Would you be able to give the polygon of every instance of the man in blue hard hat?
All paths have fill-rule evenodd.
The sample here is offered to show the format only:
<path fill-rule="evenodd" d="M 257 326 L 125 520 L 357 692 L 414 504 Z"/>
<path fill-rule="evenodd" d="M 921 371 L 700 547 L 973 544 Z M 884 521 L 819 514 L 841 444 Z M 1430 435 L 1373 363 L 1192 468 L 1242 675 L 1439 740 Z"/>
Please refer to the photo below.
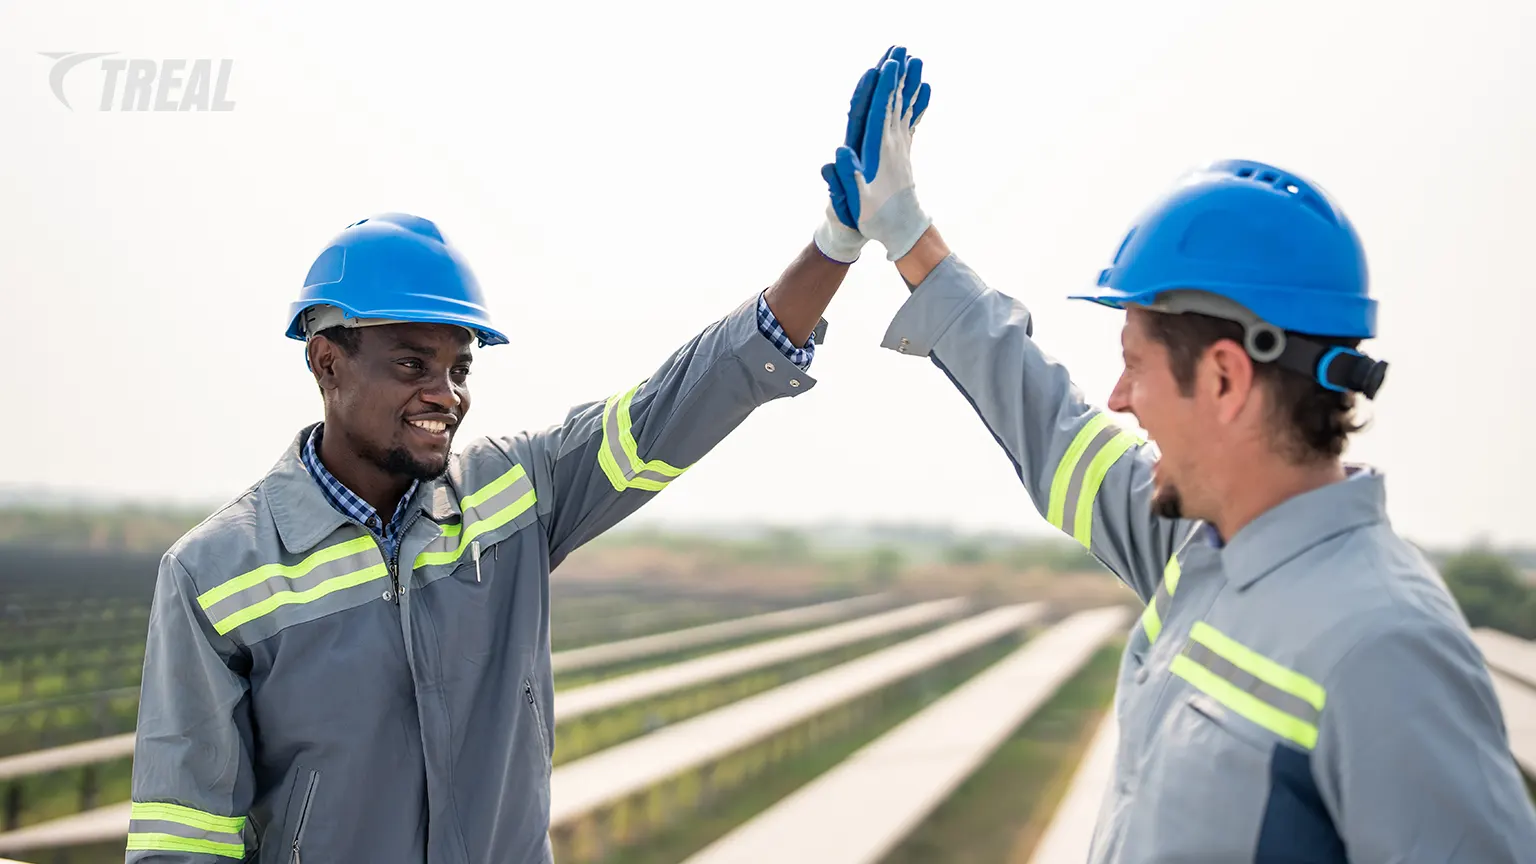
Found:
<path fill-rule="evenodd" d="M 465 258 L 430 220 L 385 213 L 347 226 L 316 259 L 287 320 L 287 336 L 301 341 L 324 400 L 324 419 L 299 430 L 268 474 L 177 542 L 162 559 L 151 616 L 137 731 L 127 852 L 128 862 L 419 862 L 470 864 L 549 862 L 550 778 L 554 728 L 549 621 L 549 572 L 576 548 L 637 510 L 678 478 L 761 405 L 808 392 L 816 383 L 806 372 L 825 322 L 820 317 L 866 240 L 836 219 L 829 204 L 814 239 L 773 284 L 709 325 L 625 390 L 574 407 L 562 420 L 537 431 L 482 437 L 451 446 L 470 405 L 468 379 L 474 347 L 507 343 Z M 867 80 L 851 103 L 846 141 L 858 145 L 873 95 Z"/>
<path fill-rule="evenodd" d="M 1191 174 L 1136 219 L 1092 291 L 1072 296 L 1126 311 L 1121 340 L 1124 368 L 1106 407 L 1135 416 L 1160 452 L 1086 401 L 1063 366 L 1041 351 L 1025 304 L 988 286 L 948 248 L 914 194 L 909 68 L 885 62 L 872 112 L 886 114 L 859 145 L 843 145 L 823 170 L 839 220 L 882 245 L 912 292 L 887 329 L 883 347 L 930 360 L 952 381 L 1004 450 L 1038 511 L 1130 586 L 1146 607 L 1124 651 L 1115 708 L 1120 731 L 1115 767 L 1092 844 L 1093 862 L 1193 861 L 1522 862 L 1536 861 L 1536 815 L 1513 759 L 1500 707 L 1466 622 L 1433 566 L 1389 524 L 1382 472 L 1342 461 L 1357 396 L 1376 397 L 1386 366 L 1358 349 L 1378 332 L 1361 241 L 1339 205 L 1314 182 L 1272 165 L 1242 160 L 1220 161 Z"/>

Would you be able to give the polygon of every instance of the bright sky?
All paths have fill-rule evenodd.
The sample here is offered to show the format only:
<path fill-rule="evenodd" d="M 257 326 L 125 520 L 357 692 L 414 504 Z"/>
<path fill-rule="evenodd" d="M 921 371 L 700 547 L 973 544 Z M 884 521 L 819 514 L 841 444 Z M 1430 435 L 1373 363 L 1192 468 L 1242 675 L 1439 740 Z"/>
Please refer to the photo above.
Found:
<path fill-rule="evenodd" d="M 400 209 L 433 218 L 472 261 L 513 344 L 480 352 L 466 434 L 509 432 L 557 421 L 571 405 L 629 387 L 687 337 L 772 281 L 809 239 L 826 200 L 818 170 L 840 140 L 852 84 L 891 42 L 908 44 L 935 90 L 914 151 L 921 200 L 954 248 L 991 283 L 1034 308 L 1037 338 L 1101 402 L 1119 373 L 1118 313 L 1062 298 L 1093 281 L 1135 214 L 1186 168 L 1215 157 L 1259 158 L 1311 177 L 1339 198 L 1366 241 L 1384 336 L 1367 346 L 1392 367 L 1368 430 L 1350 452 L 1388 472 L 1391 516 L 1419 542 L 1536 541 L 1528 498 L 1536 473 L 1529 453 L 1533 237 L 1536 233 L 1536 7 L 1527 0 L 1348 2 L 831 3 L 447 3 L 178 0 L 6 4 L 0 16 L 0 288 L 13 363 L 4 380 L 4 480 L 137 497 L 224 500 L 256 480 L 321 407 L 297 344 L 281 337 L 287 305 L 328 237 L 362 215 Z M 934 366 L 878 347 L 907 290 L 872 245 L 829 310 L 829 342 L 816 355 L 813 392 L 767 406 L 636 518 L 648 521 L 933 519 L 968 528 L 1037 529 L 1044 525 L 980 421 Z M 105 72 L 92 60 L 65 77 L 72 112 L 53 98 L 45 52 L 112 51 L 119 58 L 233 58 L 229 113 L 98 112 Z"/>

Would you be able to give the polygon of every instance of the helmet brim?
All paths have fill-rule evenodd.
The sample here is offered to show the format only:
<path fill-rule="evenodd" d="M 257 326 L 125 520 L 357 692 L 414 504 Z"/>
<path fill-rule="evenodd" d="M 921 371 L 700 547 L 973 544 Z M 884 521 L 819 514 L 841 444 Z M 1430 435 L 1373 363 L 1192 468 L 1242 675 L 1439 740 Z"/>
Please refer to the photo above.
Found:
<path fill-rule="evenodd" d="M 380 318 L 402 323 L 422 323 L 445 324 L 463 327 L 474 333 L 481 347 L 509 344 L 509 339 L 501 332 L 467 316 L 460 317 L 442 313 L 428 313 L 406 310 L 362 310 L 345 303 L 327 300 L 327 305 L 336 305 L 350 318 Z M 290 323 L 285 335 L 297 341 L 306 341 L 303 322 L 303 312 L 316 303 L 299 303 L 291 311 Z"/>

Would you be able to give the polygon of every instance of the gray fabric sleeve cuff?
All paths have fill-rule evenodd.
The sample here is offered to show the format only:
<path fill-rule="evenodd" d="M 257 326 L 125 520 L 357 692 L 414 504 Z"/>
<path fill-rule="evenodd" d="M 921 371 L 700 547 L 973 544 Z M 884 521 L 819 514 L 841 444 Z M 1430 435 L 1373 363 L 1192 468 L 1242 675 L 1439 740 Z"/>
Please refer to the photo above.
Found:
<path fill-rule="evenodd" d="M 988 289 L 979 276 L 952 253 L 935 267 L 900 308 L 887 329 L 881 346 L 899 353 L 924 357 L 928 355 L 963 311 Z"/>

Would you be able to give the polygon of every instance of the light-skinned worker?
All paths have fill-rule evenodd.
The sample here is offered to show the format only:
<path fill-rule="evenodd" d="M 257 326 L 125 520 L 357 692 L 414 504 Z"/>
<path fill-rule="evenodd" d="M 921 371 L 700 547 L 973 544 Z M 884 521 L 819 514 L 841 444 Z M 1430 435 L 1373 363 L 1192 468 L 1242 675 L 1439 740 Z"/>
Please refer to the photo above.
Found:
<path fill-rule="evenodd" d="M 814 239 L 773 284 L 709 325 L 623 391 L 577 406 L 562 420 L 538 431 L 454 441 L 470 406 L 468 377 L 475 347 L 509 342 L 488 316 L 486 300 L 465 256 L 427 219 L 397 213 L 366 218 L 341 231 L 315 260 L 286 321 L 286 335 L 300 341 L 323 398 L 323 421 L 299 429 L 268 474 L 177 542 L 162 559 L 149 627 L 133 774 L 127 861 L 211 864 L 219 861 L 498 864 L 549 862 L 549 785 L 554 742 L 549 572 L 578 547 L 649 502 L 763 404 L 813 389 L 807 371 L 824 311 L 865 240 L 837 222 L 829 204 Z M 851 105 L 847 141 L 862 140 L 872 81 L 864 81 Z M 638 364 L 657 353 L 638 338 L 616 353 Z M 775 476 L 759 493 L 793 497 Z"/>
<path fill-rule="evenodd" d="M 885 64 L 875 107 L 887 115 L 860 147 L 842 146 L 824 173 L 839 218 L 885 248 L 911 292 L 888 327 L 882 346 L 906 356 L 928 358 L 952 381 L 1007 455 L 1039 513 L 1090 551 L 1147 605 L 1124 650 L 1115 705 L 1120 728 L 1115 768 L 1092 842 L 1092 861 L 1536 862 L 1536 815 L 1510 752 L 1500 707 L 1466 622 L 1431 563 L 1392 529 L 1382 472 L 1342 461 L 1358 393 L 1374 399 L 1386 368 L 1357 349 L 1378 331 L 1361 240 L 1338 204 L 1318 185 L 1293 172 L 1253 161 L 1223 161 L 1194 172 L 1137 217 L 1093 287 L 1073 296 L 1124 311 L 1123 370 L 1106 408 L 1134 416 L 1161 453 L 1086 400 L 1065 369 L 1036 344 L 1032 314 L 1022 302 L 988 286 L 949 249 L 916 197 L 901 67 Z M 1007 160 L 1007 145 L 978 144 Z"/>

